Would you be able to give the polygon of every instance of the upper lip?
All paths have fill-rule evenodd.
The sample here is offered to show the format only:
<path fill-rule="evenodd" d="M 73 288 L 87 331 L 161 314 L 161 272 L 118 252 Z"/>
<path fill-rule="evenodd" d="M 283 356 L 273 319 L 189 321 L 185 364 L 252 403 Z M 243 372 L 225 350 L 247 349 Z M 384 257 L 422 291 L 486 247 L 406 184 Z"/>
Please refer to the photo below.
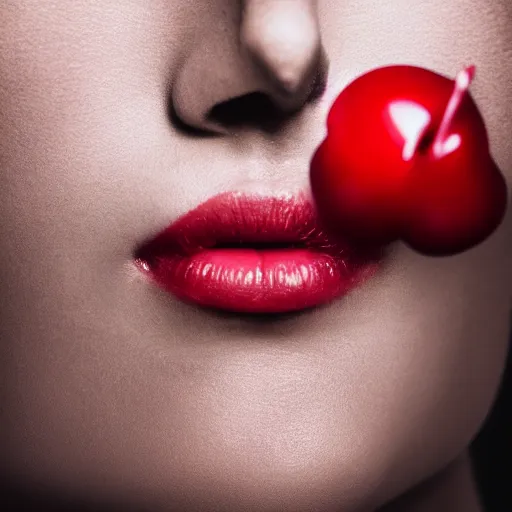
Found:
<path fill-rule="evenodd" d="M 148 261 L 155 256 L 171 253 L 185 255 L 192 255 L 204 249 L 219 247 L 244 247 L 263 248 L 273 245 L 316 249 L 335 255 L 349 256 L 355 250 L 353 246 L 347 255 L 348 243 L 339 236 L 325 229 L 318 216 L 313 202 L 303 194 L 284 194 L 277 196 L 237 193 L 223 193 L 208 200 L 193 210 L 185 214 L 155 237 L 139 246 L 136 251 L 136 258 Z"/>

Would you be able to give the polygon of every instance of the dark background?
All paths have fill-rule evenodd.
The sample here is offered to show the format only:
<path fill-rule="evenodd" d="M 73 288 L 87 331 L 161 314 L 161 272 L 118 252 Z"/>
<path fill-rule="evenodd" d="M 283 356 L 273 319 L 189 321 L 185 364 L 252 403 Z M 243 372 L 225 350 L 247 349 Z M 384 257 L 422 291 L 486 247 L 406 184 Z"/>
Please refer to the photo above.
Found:
<path fill-rule="evenodd" d="M 512 332 L 511 335 L 508 356 L 504 379 L 493 409 L 488 417 L 483 429 L 473 443 L 471 448 L 475 473 L 479 486 L 482 499 L 486 512 L 512 512 L 512 423 L 510 409 L 512 402 Z"/>

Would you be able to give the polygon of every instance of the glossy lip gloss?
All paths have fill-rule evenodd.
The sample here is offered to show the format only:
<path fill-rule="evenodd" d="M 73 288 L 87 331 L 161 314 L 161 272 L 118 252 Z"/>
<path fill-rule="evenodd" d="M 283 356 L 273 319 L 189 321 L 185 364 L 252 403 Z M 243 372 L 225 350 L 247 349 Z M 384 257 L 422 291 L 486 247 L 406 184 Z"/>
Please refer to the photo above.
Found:
<path fill-rule="evenodd" d="M 321 224 L 312 201 L 303 194 L 274 196 L 226 192 L 212 198 L 185 214 L 154 238 L 140 245 L 135 252 L 135 262 L 141 271 L 145 272 L 160 286 L 180 299 L 206 307 L 243 313 L 282 313 L 302 310 L 325 304 L 342 296 L 374 274 L 382 257 L 382 250 L 357 248 L 327 230 Z"/>

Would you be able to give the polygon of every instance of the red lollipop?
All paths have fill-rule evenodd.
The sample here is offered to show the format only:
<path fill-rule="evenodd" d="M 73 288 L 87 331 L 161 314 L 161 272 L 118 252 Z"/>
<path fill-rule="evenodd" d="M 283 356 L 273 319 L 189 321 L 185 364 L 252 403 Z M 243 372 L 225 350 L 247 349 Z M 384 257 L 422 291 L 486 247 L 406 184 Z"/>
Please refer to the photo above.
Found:
<path fill-rule="evenodd" d="M 362 75 L 347 86 L 336 99 L 329 113 L 327 123 L 328 135 L 312 157 L 310 175 L 312 192 L 320 215 L 333 230 L 367 243 L 381 245 L 400 239 L 419 252 L 429 255 L 449 255 L 462 252 L 482 242 L 494 232 L 503 219 L 507 204 L 507 186 L 504 178 L 490 155 L 488 136 L 483 119 L 468 91 L 476 67 L 470 66 L 461 71 L 454 81 L 422 68 L 410 66 L 386 66 Z"/>

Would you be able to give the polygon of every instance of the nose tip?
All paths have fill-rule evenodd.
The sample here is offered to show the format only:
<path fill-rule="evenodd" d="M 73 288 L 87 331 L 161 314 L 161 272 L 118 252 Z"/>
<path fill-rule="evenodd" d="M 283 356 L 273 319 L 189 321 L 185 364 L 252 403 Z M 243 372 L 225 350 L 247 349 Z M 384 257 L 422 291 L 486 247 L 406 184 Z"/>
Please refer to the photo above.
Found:
<path fill-rule="evenodd" d="M 322 54 L 322 46 L 315 0 L 245 0 L 240 31 L 240 41 L 242 46 L 250 55 L 275 90 L 276 98 L 282 108 L 289 110 L 300 108 L 317 73 Z"/>

